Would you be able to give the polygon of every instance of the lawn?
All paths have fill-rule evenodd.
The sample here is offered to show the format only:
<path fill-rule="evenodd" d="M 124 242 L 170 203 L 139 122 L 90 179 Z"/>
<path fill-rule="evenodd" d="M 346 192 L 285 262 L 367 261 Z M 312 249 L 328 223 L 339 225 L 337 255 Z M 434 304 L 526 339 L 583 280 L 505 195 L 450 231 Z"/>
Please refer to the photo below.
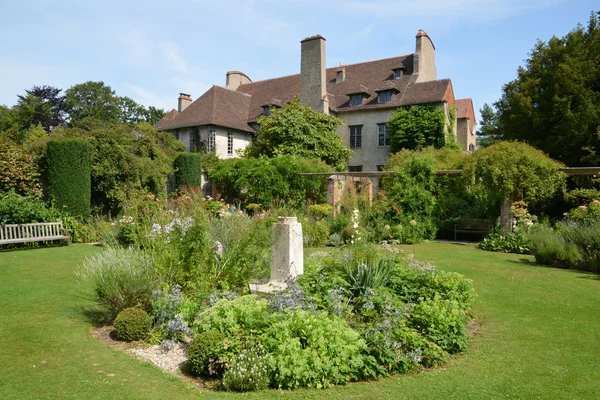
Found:
<path fill-rule="evenodd" d="M 432 261 L 442 269 L 461 273 L 473 280 L 478 296 L 475 311 L 480 327 L 467 352 L 455 358 L 443 368 L 418 374 L 397 376 L 374 382 L 357 383 L 326 390 L 269 391 L 245 395 L 244 398 L 300 398 L 304 399 L 337 398 L 385 399 L 390 398 L 440 399 L 497 398 L 533 398 L 572 399 L 597 398 L 600 378 L 600 278 L 588 273 L 548 268 L 536 265 L 526 256 L 483 252 L 474 247 L 442 243 L 404 246 L 405 253 L 414 253 L 418 260 Z M 94 300 L 78 282 L 74 271 L 83 258 L 102 249 L 86 245 L 69 246 L 0 253 L 0 365 L 4 367 L 0 379 L 0 399 L 137 398 L 217 399 L 240 397 L 234 394 L 201 392 L 190 384 L 95 340 L 91 335 L 90 322 L 85 313 Z"/>

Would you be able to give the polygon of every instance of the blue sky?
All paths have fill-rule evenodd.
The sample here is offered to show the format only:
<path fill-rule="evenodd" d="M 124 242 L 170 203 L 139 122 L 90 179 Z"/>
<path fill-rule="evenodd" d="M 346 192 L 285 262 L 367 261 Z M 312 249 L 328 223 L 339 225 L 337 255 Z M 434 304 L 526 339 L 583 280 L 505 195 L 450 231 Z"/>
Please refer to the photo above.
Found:
<path fill-rule="evenodd" d="M 174 108 L 179 91 L 189 93 L 195 99 L 214 84 L 224 86 L 227 70 L 243 70 L 253 81 L 298 73 L 300 64 L 300 40 L 319 33 L 327 39 L 327 67 L 413 53 L 418 29 L 425 29 L 436 46 L 438 78 L 452 78 L 456 98 L 472 97 L 477 109 L 500 98 L 502 85 L 516 77 L 516 71 L 538 40 L 546 41 L 554 35 L 563 36 L 579 23 L 587 25 L 591 10 L 600 10 L 600 5 L 594 1 L 556 0 L 427 0 L 327 0 L 247 0 L 97 1 L 75 0 L 0 0 L 1 20 L 0 29 L 0 104 L 11 106 L 17 102 L 16 96 L 35 85 L 49 85 L 65 89 L 75 84 L 91 80 L 104 81 L 120 95 L 127 95 L 142 104 L 168 109 Z"/>

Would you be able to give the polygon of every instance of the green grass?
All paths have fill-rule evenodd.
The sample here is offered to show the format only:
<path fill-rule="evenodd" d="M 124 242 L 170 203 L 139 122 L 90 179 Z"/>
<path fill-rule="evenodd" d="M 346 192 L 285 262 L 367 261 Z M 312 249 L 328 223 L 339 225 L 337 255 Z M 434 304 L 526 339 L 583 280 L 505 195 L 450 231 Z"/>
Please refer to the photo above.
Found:
<path fill-rule="evenodd" d="M 600 279 L 595 275 L 580 272 L 547 268 L 531 263 L 531 257 L 484 252 L 471 246 L 432 243 L 415 246 L 404 246 L 405 253 L 413 252 L 418 260 L 432 261 L 442 269 L 461 273 L 473 280 L 478 296 L 474 311 L 481 326 L 467 351 L 439 369 L 418 374 L 396 376 L 375 382 L 355 383 L 326 390 L 268 391 L 247 395 L 201 392 L 190 384 L 162 372 L 157 368 L 97 341 L 91 336 L 90 321 L 84 312 L 94 300 L 77 281 L 73 271 L 84 257 L 101 250 L 92 246 L 82 245 L 0 253 L 0 366 L 0 399 L 137 398 L 215 399 L 240 397 L 257 399 L 270 398 L 335 399 L 355 398 L 380 400 L 391 398 L 440 399 L 444 398 L 465 399 L 474 398 L 573 399 L 598 398 L 600 379 Z"/>

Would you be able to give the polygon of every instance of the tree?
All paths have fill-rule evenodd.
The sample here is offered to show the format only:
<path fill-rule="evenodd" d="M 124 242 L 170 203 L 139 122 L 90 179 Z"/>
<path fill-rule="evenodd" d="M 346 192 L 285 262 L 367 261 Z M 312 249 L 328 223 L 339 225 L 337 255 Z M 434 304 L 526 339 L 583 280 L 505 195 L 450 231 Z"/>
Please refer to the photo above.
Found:
<path fill-rule="evenodd" d="M 579 26 L 562 38 L 553 37 L 546 43 L 539 40 L 532 51 L 524 66 L 518 69 L 518 77 L 504 86 L 502 98 L 494 104 L 498 111 L 498 123 L 503 140 L 522 140 L 542 150 L 551 156 L 571 166 L 586 165 L 598 165 L 600 158 L 600 13 L 592 13 L 587 27 Z"/>
<path fill-rule="evenodd" d="M 113 89 L 102 82 L 97 82 L 89 81 L 84 83 L 75 85 L 70 88 L 66 91 L 66 101 L 70 119 L 70 123 L 73 127 L 80 122 L 89 119 L 100 121 L 106 124 L 117 123 L 121 114 L 119 107 L 119 101 Z"/>
<path fill-rule="evenodd" d="M 35 86 L 29 90 L 25 90 L 26 94 L 18 96 L 18 102 L 14 109 L 18 116 L 19 126 L 21 130 L 28 129 L 33 126 L 40 124 L 45 131 L 49 132 L 54 128 L 65 123 L 66 111 L 66 100 L 64 95 L 61 95 L 62 89 L 44 85 L 45 86 Z"/>
<path fill-rule="evenodd" d="M 247 155 L 254 157 L 262 155 L 269 157 L 287 154 L 309 159 L 319 159 L 337 169 L 343 169 L 349 160 L 352 152 L 345 146 L 335 131 L 343 122 L 338 118 L 314 111 L 311 107 L 300 104 L 297 97 L 284 108 L 271 110 L 271 116 L 260 116 L 258 120 L 260 127 L 256 134 L 256 139 L 247 149 Z"/>
<path fill-rule="evenodd" d="M 117 104 L 119 111 L 118 119 L 123 123 L 133 125 L 146 120 L 147 116 L 147 112 L 145 108 L 141 105 L 137 104 L 134 100 L 126 96 L 117 98 Z"/>
<path fill-rule="evenodd" d="M 486 148 L 478 150 L 465 160 L 463 168 L 463 178 L 467 185 L 481 185 L 504 199 L 501 213 L 503 230 L 507 231 L 511 225 L 510 207 L 514 200 L 525 200 L 529 202 L 536 202 L 549 198 L 559 190 L 564 188 L 566 175 L 558 170 L 565 165 L 550 158 L 541 151 L 523 142 L 499 142 Z"/>
<path fill-rule="evenodd" d="M 432 146 L 436 148 L 440 148 L 444 146 L 446 142 L 445 117 L 444 110 L 425 105 L 414 105 L 416 106 L 403 107 L 399 108 L 392 116 L 390 120 L 387 124 L 388 132 L 390 139 L 390 152 L 394 153 L 403 149 L 416 150 L 426 147 Z"/>
<path fill-rule="evenodd" d="M 151 106 L 150 105 L 146 111 L 145 121 L 149 123 L 149 124 L 154 125 L 159 121 L 166 115 L 166 111 L 163 109 L 161 109 Z"/>
<path fill-rule="evenodd" d="M 497 119 L 497 115 L 493 108 L 489 105 L 486 102 L 480 110 L 480 114 L 481 118 L 480 123 L 480 129 L 476 132 L 477 138 L 477 142 L 480 147 L 487 147 L 495 143 L 500 140 L 499 138 L 501 135 L 499 131 L 498 123 Z"/>

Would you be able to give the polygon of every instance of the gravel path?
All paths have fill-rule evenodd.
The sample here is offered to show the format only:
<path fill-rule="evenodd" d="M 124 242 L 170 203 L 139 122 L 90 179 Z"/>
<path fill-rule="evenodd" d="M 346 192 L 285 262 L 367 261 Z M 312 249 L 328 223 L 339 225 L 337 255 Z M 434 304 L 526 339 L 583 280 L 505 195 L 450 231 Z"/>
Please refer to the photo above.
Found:
<path fill-rule="evenodd" d="M 174 348 L 167 352 L 162 350 L 158 344 L 150 347 L 129 349 L 128 352 L 129 352 L 144 360 L 150 361 L 165 371 L 170 372 L 174 372 L 181 371 L 187 361 L 188 355 L 187 351 L 189 344 L 185 343 L 177 343 Z"/>

